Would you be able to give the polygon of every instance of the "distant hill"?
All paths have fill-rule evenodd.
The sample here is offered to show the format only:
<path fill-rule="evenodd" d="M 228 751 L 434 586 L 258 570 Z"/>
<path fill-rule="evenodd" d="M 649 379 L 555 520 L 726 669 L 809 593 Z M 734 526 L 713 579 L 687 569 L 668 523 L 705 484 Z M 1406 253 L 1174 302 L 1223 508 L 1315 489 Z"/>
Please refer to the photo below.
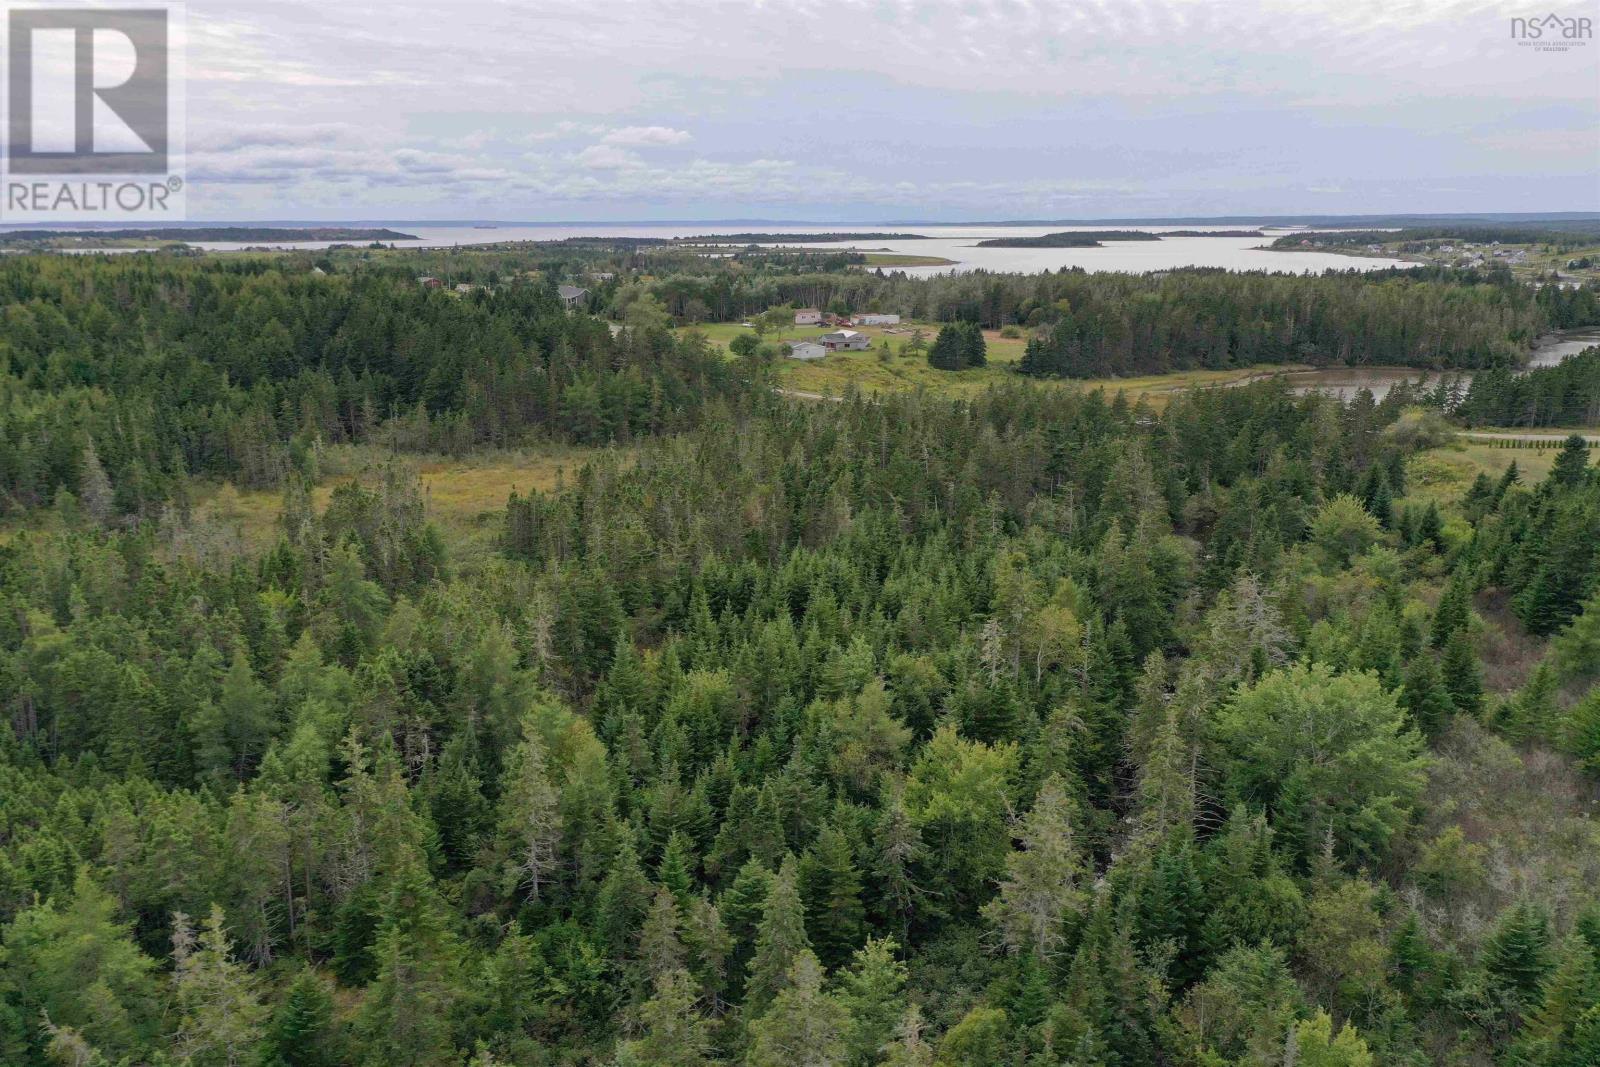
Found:
<path fill-rule="evenodd" d="M 69 230 L 51 229 L 26 229 L 0 233 L 0 244 L 8 245 L 53 242 L 78 242 L 93 244 L 126 241 L 280 242 L 379 241 L 416 240 L 417 236 L 385 228 L 351 228 L 329 227 L 304 228 L 219 227 L 160 227 L 162 228 Z"/>
<path fill-rule="evenodd" d="M 1574 248 L 1600 243 L 1600 222 L 1564 222 L 1558 225 L 1542 225 L 1527 223 L 1512 225 L 1460 222 L 1448 225 L 1390 230 L 1299 231 L 1277 238 L 1270 247 L 1277 249 L 1296 249 L 1307 243 L 1328 247 L 1356 247 L 1371 244 L 1423 241 L 1452 240 L 1481 243 L 1497 242 L 1503 244 L 1546 244 L 1562 248 Z"/>

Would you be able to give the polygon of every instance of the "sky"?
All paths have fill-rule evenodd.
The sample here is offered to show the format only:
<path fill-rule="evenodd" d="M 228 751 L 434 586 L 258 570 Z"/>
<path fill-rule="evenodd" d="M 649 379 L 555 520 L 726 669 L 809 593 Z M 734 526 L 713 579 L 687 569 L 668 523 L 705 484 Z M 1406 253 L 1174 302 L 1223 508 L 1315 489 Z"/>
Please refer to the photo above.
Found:
<path fill-rule="evenodd" d="M 482 2 L 478 0 L 192 0 L 187 5 L 188 212 L 191 219 L 603 221 L 749 219 L 873 222 L 1328 213 L 1600 210 L 1600 39 L 1563 52 L 1541 52 L 1512 40 L 1511 18 L 1552 13 L 1600 20 L 1600 0 L 1542 6 L 1481 0 L 707 0 Z"/>

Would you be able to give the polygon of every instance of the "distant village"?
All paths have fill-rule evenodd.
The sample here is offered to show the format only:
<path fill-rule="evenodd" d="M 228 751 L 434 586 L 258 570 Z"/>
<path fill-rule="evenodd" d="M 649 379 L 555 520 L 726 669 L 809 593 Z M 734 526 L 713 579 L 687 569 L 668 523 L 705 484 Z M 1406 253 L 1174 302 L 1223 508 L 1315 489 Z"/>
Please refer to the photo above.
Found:
<path fill-rule="evenodd" d="M 1406 241 L 1394 249 L 1379 243 L 1368 243 L 1363 250 L 1374 255 L 1404 255 L 1438 265 L 1462 268 L 1480 268 L 1493 265 L 1519 266 L 1530 261 L 1527 248 L 1512 245 L 1502 246 L 1499 241 L 1476 242 L 1443 240 L 1438 242 Z M 1324 249 L 1348 254 L 1357 251 L 1359 246 L 1326 243 L 1312 237 L 1300 239 L 1299 246 L 1310 249 Z"/>

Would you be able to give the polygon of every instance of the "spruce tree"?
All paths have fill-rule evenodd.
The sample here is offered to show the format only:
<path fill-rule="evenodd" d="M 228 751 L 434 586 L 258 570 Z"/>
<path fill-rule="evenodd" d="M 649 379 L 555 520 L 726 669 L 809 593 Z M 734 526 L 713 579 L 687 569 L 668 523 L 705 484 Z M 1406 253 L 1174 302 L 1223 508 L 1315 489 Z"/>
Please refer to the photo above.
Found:
<path fill-rule="evenodd" d="M 987 365 L 987 351 L 986 342 L 979 324 L 965 321 L 962 325 L 961 350 L 961 359 L 963 368 L 980 368 Z"/>
<path fill-rule="evenodd" d="M 334 1067 L 343 1059 L 333 1022 L 334 1004 L 326 981 L 307 966 L 292 981 L 279 1003 L 267 1028 L 263 1067 Z"/>
<path fill-rule="evenodd" d="M 1591 945 L 1576 936 L 1562 950 L 1559 961 L 1542 986 L 1539 1006 L 1529 1014 L 1515 1048 L 1515 1062 L 1534 1064 L 1540 1067 L 1577 1067 L 1600 1062 L 1600 966 Z"/>
<path fill-rule="evenodd" d="M 1457 628 L 1445 643 L 1440 666 L 1442 682 L 1459 712 L 1471 715 L 1479 712 L 1484 694 L 1480 663 L 1466 628 Z"/>
<path fill-rule="evenodd" d="M 1582 481 L 1587 471 L 1588 459 L 1588 447 L 1584 438 L 1578 434 L 1571 434 L 1566 439 L 1554 462 L 1550 477 L 1556 484 L 1570 487 L 1575 486 Z"/>
<path fill-rule="evenodd" d="M 523 739 L 512 751 L 508 760 L 500 801 L 500 825 L 508 856 L 508 882 L 511 888 L 521 890 L 529 903 L 538 901 L 556 875 L 560 858 L 561 830 L 557 791 L 547 773 L 545 749 L 537 726 L 531 718 L 524 724 Z"/>
<path fill-rule="evenodd" d="M 1068 921 L 1078 918 L 1088 899 L 1083 884 L 1090 872 L 1077 838 L 1074 824 L 1077 814 L 1059 775 L 1051 775 L 1041 786 L 1031 811 L 1023 818 L 1014 834 L 1021 848 L 1006 857 L 1006 878 L 1001 882 L 998 895 L 984 907 L 984 914 L 995 926 L 1006 949 L 1014 953 L 1029 953 L 1043 960 L 1053 956 L 1065 938 Z"/>
<path fill-rule="evenodd" d="M 1447 724 L 1455 709 L 1454 697 L 1445 686 L 1438 661 L 1432 653 L 1420 651 L 1411 660 L 1406 670 L 1400 696 L 1401 701 L 1416 728 L 1427 738 L 1437 737 Z"/>
<path fill-rule="evenodd" d="M 655 977 L 653 994 L 640 1010 L 641 1036 L 619 1045 L 614 1067 L 709 1067 L 716 1062 L 711 1024 L 700 1012 L 694 984 L 687 972 L 675 968 Z"/>
<path fill-rule="evenodd" d="M 1535 905 L 1524 901 L 1510 907 L 1500 918 L 1496 928 L 1484 944 L 1481 955 L 1481 963 L 1491 988 L 1501 993 L 1513 1004 L 1523 1008 L 1536 1003 L 1541 986 L 1553 965 L 1548 917 Z"/>
<path fill-rule="evenodd" d="M 861 877 L 856 868 L 849 840 L 835 826 L 828 826 L 819 836 L 814 846 L 802 859 L 799 866 L 800 891 L 805 904 L 806 926 L 812 945 L 825 968 L 832 969 L 843 964 L 860 943 L 864 929 L 864 912 L 861 900 Z"/>
<path fill-rule="evenodd" d="M 253 1067 L 261 1050 L 268 1011 L 261 1001 L 254 974 L 233 958 L 232 946 L 226 934 L 222 910 L 214 904 L 198 937 L 185 914 L 175 913 L 173 920 L 174 999 L 179 1013 L 173 1044 L 183 1062 L 199 1067 Z"/>
<path fill-rule="evenodd" d="M 928 364 L 935 369 L 953 371 L 962 369 L 964 365 L 965 348 L 959 323 L 943 326 L 928 352 Z"/>
<path fill-rule="evenodd" d="M 823 991 L 823 968 L 809 949 L 802 948 L 796 954 L 768 1008 L 749 1025 L 751 1043 L 746 1063 L 751 1067 L 843 1067 L 846 1052 L 845 1039 L 851 1022 L 847 1009 L 835 997 Z"/>
<path fill-rule="evenodd" d="M 84 447 L 80 464 L 77 500 L 85 515 L 98 525 L 106 525 L 113 518 L 115 493 L 91 439 Z"/>
<path fill-rule="evenodd" d="M 838 995 L 850 1018 L 850 1025 L 845 1040 L 847 1063 L 856 1067 L 865 1067 L 877 1063 L 882 1050 L 889 1045 L 905 1012 L 904 988 L 908 975 L 907 967 L 895 957 L 899 947 L 891 938 L 870 938 L 855 954 L 847 971 L 840 975 Z"/>
<path fill-rule="evenodd" d="M 754 952 L 749 964 L 744 1000 L 745 1009 L 749 1018 L 759 1017 L 789 980 L 791 969 L 803 953 L 815 964 L 804 924 L 804 909 L 797 887 L 797 863 L 792 855 L 787 857 L 771 885 L 764 904 Z"/>
<path fill-rule="evenodd" d="M 1508 465 L 1496 485 L 1493 497 L 1494 505 L 1498 506 L 1511 488 L 1521 482 L 1521 474 L 1517 462 L 1513 459 Z"/>

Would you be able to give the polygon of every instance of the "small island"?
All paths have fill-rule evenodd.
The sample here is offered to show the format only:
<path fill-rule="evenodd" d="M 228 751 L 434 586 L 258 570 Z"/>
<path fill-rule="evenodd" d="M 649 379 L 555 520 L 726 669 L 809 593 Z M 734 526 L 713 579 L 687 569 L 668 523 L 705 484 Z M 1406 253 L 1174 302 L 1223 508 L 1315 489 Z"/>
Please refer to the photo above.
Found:
<path fill-rule="evenodd" d="M 1239 229 L 1232 230 L 1211 230 L 1207 231 L 1193 230 L 1177 230 L 1160 232 L 1157 236 L 1162 238 L 1175 237 L 1214 237 L 1259 238 L 1266 236 L 1261 230 Z"/>
<path fill-rule="evenodd" d="M 1157 234 L 1143 231 L 1119 230 L 1099 231 L 1066 231 L 1031 237 L 1012 237 L 988 239 L 977 242 L 976 247 L 1025 248 L 1056 248 L 1099 247 L 1105 241 L 1156 241 L 1160 239 Z"/>

